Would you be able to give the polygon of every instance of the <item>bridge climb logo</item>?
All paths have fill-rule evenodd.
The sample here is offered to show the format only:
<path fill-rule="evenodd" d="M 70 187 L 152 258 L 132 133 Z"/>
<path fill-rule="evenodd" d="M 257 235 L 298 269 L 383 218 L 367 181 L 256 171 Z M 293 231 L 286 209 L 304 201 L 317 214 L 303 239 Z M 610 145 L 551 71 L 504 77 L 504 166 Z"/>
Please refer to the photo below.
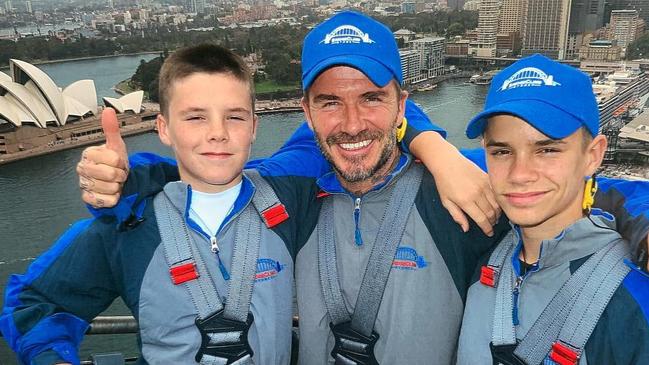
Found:
<path fill-rule="evenodd" d="M 328 33 L 325 37 L 320 43 L 329 44 L 354 44 L 365 43 L 370 44 L 375 43 L 369 36 L 369 34 L 365 33 L 358 28 L 354 26 L 350 25 L 341 25 L 333 30 L 332 32 Z"/>
<path fill-rule="evenodd" d="M 555 86 L 560 86 L 561 84 L 555 81 L 553 75 L 548 75 L 543 71 L 534 67 L 526 67 L 513 74 L 513 75 L 503 82 L 500 91 L 522 87 Z"/>
<path fill-rule="evenodd" d="M 425 260 L 423 256 L 419 256 L 417 252 L 414 248 L 406 247 L 400 246 L 402 247 L 398 247 L 393 261 L 392 268 L 403 270 L 415 270 L 424 268 L 429 265 Z"/>
<path fill-rule="evenodd" d="M 255 281 L 258 282 L 271 280 L 277 276 L 283 269 L 285 265 L 281 265 L 279 262 L 269 258 L 261 258 L 257 260 L 257 267 L 255 277 Z"/>

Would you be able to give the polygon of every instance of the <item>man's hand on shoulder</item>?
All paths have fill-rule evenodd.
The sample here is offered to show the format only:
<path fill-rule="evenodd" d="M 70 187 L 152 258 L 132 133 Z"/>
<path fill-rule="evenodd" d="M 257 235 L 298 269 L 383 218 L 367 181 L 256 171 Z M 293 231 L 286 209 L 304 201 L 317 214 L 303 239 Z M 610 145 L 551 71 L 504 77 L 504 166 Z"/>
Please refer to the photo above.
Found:
<path fill-rule="evenodd" d="M 487 174 L 471 161 L 466 158 L 452 145 L 443 139 L 437 132 L 423 132 L 410 143 L 410 149 L 414 156 L 421 160 L 434 177 L 440 196 L 442 204 L 448 211 L 452 217 L 461 227 L 463 231 L 468 232 L 470 224 L 467 216 L 473 220 L 487 236 L 493 236 L 493 226 L 497 223 L 501 210 L 495 199 Z"/>
<path fill-rule="evenodd" d="M 82 200 L 96 208 L 113 207 L 119 200 L 123 184 L 128 176 L 128 159 L 126 146 L 120 134 L 118 121 L 115 112 L 112 108 L 105 108 L 102 114 L 102 128 L 106 137 L 106 144 L 99 146 L 93 146 L 85 149 L 82 154 L 81 160 L 78 164 L 76 170 L 79 177 L 79 185 L 82 191 Z"/>

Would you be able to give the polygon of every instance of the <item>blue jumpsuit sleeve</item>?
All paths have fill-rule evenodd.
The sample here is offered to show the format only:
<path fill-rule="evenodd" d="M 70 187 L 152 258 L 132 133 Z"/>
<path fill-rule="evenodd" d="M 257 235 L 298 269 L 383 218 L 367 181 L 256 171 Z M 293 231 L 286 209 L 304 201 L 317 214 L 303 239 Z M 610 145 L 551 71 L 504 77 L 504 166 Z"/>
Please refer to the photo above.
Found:
<path fill-rule="evenodd" d="M 442 128 L 434 124 L 425 113 L 414 101 L 407 99 L 406 104 L 405 117 L 408 122 L 405 135 L 400 147 L 405 153 L 410 153 L 409 146 L 413 139 L 421 133 L 427 131 L 431 131 L 439 133 L 445 139 L 448 133 Z"/>
<path fill-rule="evenodd" d="M 91 230 L 92 220 L 84 220 L 75 224 L 63 234 L 49 250 L 36 259 L 22 275 L 15 274 L 10 276 L 6 289 L 4 305 L 0 319 L 0 332 L 17 356 L 20 364 L 51 364 L 55 362 L 68 362 L 79 365 L 78 349 L 90 320 L 110 305 L 117 295 L 101 239 Z"/>
<path fill-rule="evenodd" d="M 634 261 L 641 267 L 646 267 L 647 255 L 647 238 L 649 234 L 649 182 L 614 179 L 599 176 L 597 180 L 599 188 L 595 198 L 594 207 L 609 212 L 615 216 L 617 223 L 617 231 L 632 244 L 636 251 Z M 484 148 L 461 150 L 462 154 L 485 171 L 487 171 Z"/>

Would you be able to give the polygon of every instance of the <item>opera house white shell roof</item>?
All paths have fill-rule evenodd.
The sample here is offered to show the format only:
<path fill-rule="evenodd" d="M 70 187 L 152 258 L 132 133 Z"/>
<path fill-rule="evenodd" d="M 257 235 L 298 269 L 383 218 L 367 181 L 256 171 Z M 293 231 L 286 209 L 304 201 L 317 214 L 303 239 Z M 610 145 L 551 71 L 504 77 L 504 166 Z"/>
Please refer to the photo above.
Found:
<path fill-rule="evenodd" d="M 27 124 L 43 128 L 50 126 L 62 126 L 71 120 L 75 120 L 90 114 L 97 115 L 98 108 L 96 88 L 93 80 L 79 80 L 62 89 L 43 71 L 29 63 L 11 58 L 10 63 L 10 76 L 0 71 L 0 118 L 18 127 Z M 139 91 L 124 96 L 118 99 L 110 98 L 103 98 L 106 104 L 114 107 L 118 112 L 131 111 L 137 114 L 141 111 L 143 92 Z"/>

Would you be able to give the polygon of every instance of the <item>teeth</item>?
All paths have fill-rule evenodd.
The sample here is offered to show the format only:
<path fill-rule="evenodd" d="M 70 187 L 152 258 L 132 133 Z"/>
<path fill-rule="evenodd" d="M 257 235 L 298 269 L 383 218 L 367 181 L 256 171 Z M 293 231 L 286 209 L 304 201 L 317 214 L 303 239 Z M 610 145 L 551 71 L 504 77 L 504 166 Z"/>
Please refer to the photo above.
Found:
<path fill-rule="evenodd" d="M 343 143 L 339 144 L 340 147 L 346 150 L 353 150 L 362 148 L 370 144 L 372 140 L 365 140 L 355 143 Z"/>

